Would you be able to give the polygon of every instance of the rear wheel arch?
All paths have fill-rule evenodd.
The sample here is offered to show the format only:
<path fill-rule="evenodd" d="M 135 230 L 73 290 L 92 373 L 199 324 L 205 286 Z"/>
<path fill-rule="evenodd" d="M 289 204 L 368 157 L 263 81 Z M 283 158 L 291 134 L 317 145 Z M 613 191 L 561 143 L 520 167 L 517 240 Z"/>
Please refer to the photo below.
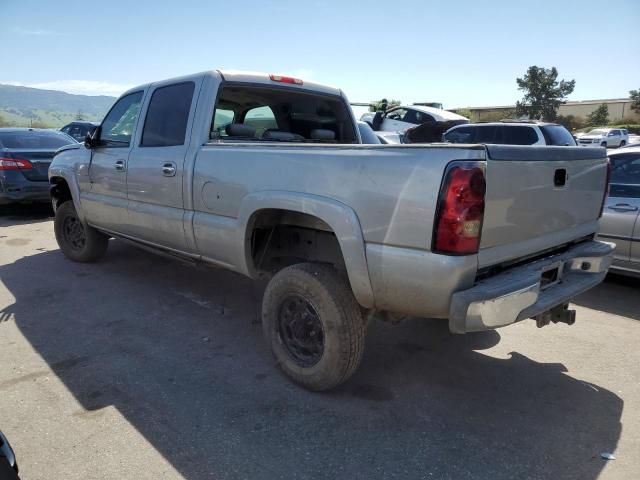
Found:
<path fill-rule="evenodd" d="M 317 240 L 322 252 L 316 259 L 314 255 L 301 257 L 300 261 L 317 261 L 321 263 L 332 263 L 338 270 L 343 265 L 353 292 L 359 304 L 367 308 L 373 308 L 374 304 L 373 292 L 368 272 L 364 240 L 358 219 L 354 211 L 348 206 L 329 198 L 289 192 L 267 192 L 246 196 L 242 203 L 239 218 L 241 237 L 238 243 L 241 249 L 239 257 L 243 263 L 240 267 L 240 271 L 253 278 L 260 276 L 260 256 L 263 252 L 255 250 L 261 246 L 259 241 L 266 242 L 265 235 L 278 233 L 274 228 L 286 230 L 286 234 L 290 234 L 305 237 L 305 232 L 310 232 Z M 339 250 L 339 262 L 331 261 L 332 249 L 332 237 Z M 267 231 L 262 233 L 262 239 L 256 239 L 256 229 L 262 229 Z"/>

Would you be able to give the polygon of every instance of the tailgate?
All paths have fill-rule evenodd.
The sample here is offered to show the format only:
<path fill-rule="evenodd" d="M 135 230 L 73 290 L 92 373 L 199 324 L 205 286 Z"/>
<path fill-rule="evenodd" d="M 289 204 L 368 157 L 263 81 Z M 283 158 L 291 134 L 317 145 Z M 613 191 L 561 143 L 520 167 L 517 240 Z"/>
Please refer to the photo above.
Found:
<path fill-rule="evenodd" d="M 605 189 L 607 167 L 606 152 L 605 148 L 554 147 L 487 145 L 486 197 L 485 210 L 479 256 L 479 268 L 536 254 L 568 243 L 595 232 Z"/>

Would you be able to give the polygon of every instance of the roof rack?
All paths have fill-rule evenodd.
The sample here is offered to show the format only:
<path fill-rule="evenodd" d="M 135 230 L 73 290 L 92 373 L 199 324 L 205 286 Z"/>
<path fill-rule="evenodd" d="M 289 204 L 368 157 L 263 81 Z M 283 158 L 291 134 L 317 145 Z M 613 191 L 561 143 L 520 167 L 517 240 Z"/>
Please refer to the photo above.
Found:
<path fill-rule="evenodd" d="M 499 120 L 499 122 L 504 123 L 518 123 L 533 124 L 548 123 L 552 123 L 550 122 L 544 122 L 539 120 L 521 119 L 510 119 L 507 118 Z"/>

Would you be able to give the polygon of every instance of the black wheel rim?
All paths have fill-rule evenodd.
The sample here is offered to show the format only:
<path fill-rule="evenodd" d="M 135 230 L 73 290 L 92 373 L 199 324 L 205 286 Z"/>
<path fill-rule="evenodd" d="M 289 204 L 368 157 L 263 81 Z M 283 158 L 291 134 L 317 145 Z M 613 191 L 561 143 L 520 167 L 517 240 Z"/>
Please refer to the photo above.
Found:
<path fill-rule="evenodd" d="M 86 243 L 86 237 L 83 225 L 82 224 L 77 217 L 71 216 L 64 217 L 63 228 L 62 228 L 65 241 L 72 249 L 78 251 L 83 249 Z"/>
<path fill-rule="evenodd" d="M 297 364 L 303 367 L 309 367 L 315 365 L 322 357 L 324 350 L 324 332 L 320 318 L 314 306 L 306 299 L 298 295 L 290 295 L 282 301 L 278 315 L 278 332 L 283 345 L 286 351 Z"/>

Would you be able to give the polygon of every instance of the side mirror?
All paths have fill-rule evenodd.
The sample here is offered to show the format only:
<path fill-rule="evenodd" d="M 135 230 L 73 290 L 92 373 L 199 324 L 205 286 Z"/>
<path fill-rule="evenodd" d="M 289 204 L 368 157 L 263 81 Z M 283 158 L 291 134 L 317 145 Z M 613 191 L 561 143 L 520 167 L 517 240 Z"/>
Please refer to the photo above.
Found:
<path fill-rule="evenodd" d="M 91 149 L 96 147 L 99 143 L 101 129 L 100 125 L 93 130 L 93 131 L 86 134 L 84 141 L 84 145 L 87 149 Z"/>

